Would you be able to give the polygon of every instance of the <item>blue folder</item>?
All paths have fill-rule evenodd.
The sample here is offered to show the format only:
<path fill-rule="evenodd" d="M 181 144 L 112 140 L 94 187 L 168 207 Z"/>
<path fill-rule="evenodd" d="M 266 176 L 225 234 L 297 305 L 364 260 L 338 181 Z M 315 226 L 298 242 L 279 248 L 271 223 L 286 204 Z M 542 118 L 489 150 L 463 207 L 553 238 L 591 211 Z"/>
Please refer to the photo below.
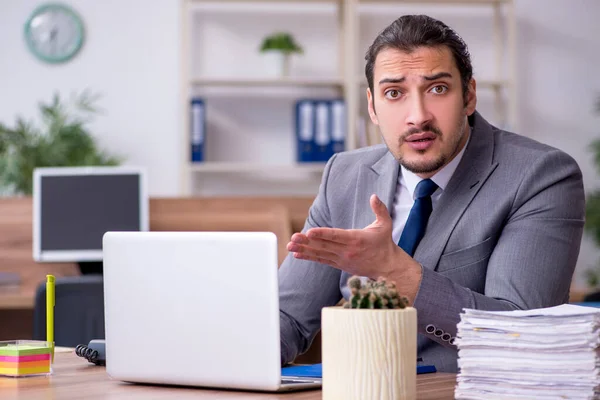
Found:
<path fill-rule="evenodd" d="M 304 377 L 317 378 L 322 378 L 322 364 L 321 363 L 317 364 L 303 365 L 292 366 L 282 367 L 282 376 Z M 417 364 L 417 374 L 421 374 L 437 372 L 434 365 L 427 365 Z"/>

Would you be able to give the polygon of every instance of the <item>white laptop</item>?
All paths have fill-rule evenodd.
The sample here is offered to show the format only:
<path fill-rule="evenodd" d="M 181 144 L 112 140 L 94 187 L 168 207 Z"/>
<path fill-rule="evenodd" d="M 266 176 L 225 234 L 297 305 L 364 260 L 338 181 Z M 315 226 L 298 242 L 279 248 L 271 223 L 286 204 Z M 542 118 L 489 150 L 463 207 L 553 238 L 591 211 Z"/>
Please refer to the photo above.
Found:
<path fill-rule="evenodd" d="M 103 238 L 103 246 L 107 373 L 115 379 L 130 382 L 265 391 L 286 391 L 321 387 L 321 379 L 281 377 L 278 278 L 277 237 L 270 232 L 107 232 Z"/>

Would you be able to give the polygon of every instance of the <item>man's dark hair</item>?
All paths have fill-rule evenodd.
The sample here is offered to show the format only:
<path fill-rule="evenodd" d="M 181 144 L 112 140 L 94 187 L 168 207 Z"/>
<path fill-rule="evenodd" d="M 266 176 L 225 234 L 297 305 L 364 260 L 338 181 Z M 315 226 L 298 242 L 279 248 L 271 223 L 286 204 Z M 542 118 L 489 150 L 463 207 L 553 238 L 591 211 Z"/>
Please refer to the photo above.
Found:
<path fill-rule="evenodd" d="M 369 87 L 372 94 L 374 89 L 374 66 L 377 55 L 383 50 L 391 48 L 406 52 L 411 52 L 420 47 L 430 47 L 447 46 L 452 53 L 461 77 L 463 96 L 466 102 L 466 95 L 473 71 L 469 52 L 466 44 L 460 36 L 443 22 L 425 15 L 404 15 L 393 22 L 378 35 L 368 50 L 365 57 L 366 63 L 365 72 Z"/>

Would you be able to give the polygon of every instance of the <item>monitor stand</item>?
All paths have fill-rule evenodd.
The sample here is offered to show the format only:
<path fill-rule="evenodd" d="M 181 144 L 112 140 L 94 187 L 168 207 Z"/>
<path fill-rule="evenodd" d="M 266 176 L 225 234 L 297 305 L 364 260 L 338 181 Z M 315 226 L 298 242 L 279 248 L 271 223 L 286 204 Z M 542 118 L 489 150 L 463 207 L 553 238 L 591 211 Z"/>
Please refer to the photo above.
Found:
<path fill-rule="evenodd" d="M 85 262 L 78 262 L 78 264 L 80 271 L 82 275 L 103 274 L 103 265 L 102 261 L 89 261 Z"/>

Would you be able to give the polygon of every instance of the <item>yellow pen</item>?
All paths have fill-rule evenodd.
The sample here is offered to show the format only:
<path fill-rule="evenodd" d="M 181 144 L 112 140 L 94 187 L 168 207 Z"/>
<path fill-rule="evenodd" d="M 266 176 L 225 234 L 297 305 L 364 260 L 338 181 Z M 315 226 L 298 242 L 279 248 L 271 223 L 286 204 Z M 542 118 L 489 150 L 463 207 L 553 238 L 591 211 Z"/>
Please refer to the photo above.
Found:
<path fill-rule="evenodd" d="M 53 364 L 54 358 L 54 317 L 55 295 L 55 277 L 52 275 L 47 275 L 46 290 L 46 315 L 47 337 L 47 341 L 51 347 L 51 359 Z"/>

